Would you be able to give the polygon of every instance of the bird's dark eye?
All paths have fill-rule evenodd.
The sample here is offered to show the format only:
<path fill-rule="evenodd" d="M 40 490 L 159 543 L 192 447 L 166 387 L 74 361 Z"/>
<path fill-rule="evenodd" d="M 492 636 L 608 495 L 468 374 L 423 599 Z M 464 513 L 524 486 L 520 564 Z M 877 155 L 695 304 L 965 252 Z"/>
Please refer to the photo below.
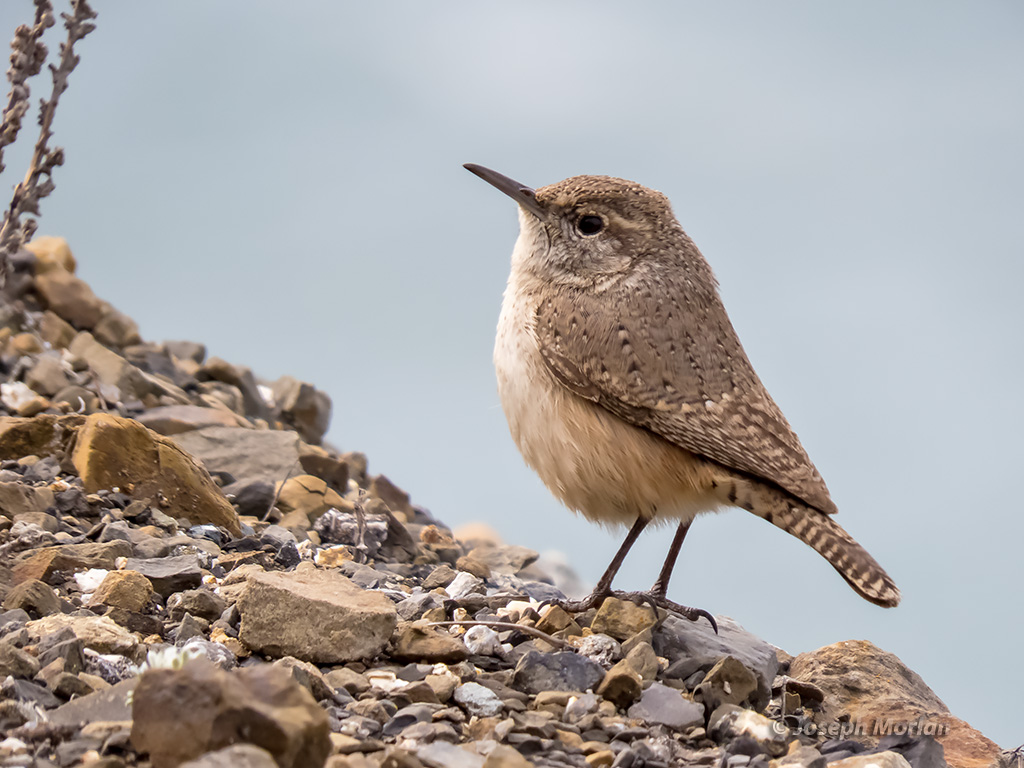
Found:
<path fill-rule="evenodd" d="M 600 216 L 594 215 L 583 215 L 578 220 L 576 225 L 579 232 L 584 235 L 589 236 L 598 234 L 604 227 L 604 221 Z"/>

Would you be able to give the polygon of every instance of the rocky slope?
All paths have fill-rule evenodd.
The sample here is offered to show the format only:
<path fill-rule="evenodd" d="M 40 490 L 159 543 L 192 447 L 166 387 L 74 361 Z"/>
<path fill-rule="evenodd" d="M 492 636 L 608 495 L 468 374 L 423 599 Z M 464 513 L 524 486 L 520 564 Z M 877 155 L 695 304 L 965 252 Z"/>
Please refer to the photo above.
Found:
<path fill-rule="evenodd" d="M 580 616 L 541 604 L 560 595 L 558 575 L 527 548 L 502 544 L 486 534 L 454 534 L 385 477 L 370 475 L 363 454 L 337 452 L 321 443 L 330 418 L 330 399 L 314 387 L 287 377 L 262 383 L 249 369 L 207 356 L 200 343 L 143 341 L 134 322 L 98 297 L 75 274 L 75 261 L 63 240 L 41 237 L 20 255 L 0 315 L 0 697 L 0 766 L 304 767 L 492 768 L 536 765 L 635 768 L 643 766 L 894 766 L 978 768 L 1019 760 L 952 715 L 922 680 L 895 657 L 863 641 L 843 642 L 794 658 L 719 616 L 720 631 L 612 599 Z"/>

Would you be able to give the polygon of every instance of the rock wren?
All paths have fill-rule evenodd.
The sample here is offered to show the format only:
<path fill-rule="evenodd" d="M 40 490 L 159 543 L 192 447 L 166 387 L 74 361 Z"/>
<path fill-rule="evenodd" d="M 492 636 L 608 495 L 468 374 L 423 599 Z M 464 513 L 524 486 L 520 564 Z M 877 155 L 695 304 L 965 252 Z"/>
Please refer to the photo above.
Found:
<path fill-rule="evenodd" d="M 666 598 L 669 577 L 690 524 L 698 513 L 736 505 L 792 534 L 822 554 L 859 595 L 878 605 L 892 608 L 901 600 L 898 588 L 877 562 L 830 517 L 837 511 L 824 482 L 789 425 L 752 368 L 722 304 L 711 268 L 677 221 L 665 196 L 633 182 L 605 176 L 578 176 L 535 190 L 487 168 L 467 163 L 466 168 L 519 203 L 520 228 L 498 326 L 494 357 L 500 398 L 513 438 L 526 461 L 560 501 L 590 520 L 604 524 L 632 524 L 629 534 L 590 597 L 566 606 L 579 611 L 599 603 L 610 594 L 657 604 L 695 620 L 709 613 L 673 603 Z M 611 581 L 639 533 L 653 519 L 678 520 L 678 528 L 657 581 L 649 592 L 612 593 Z"/>

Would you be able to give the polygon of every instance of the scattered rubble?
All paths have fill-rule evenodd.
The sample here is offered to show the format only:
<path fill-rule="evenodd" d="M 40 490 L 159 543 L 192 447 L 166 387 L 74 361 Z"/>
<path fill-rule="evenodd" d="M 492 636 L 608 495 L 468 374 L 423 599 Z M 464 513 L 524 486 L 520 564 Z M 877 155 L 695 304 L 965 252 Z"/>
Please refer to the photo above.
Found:
<path fill-rule="evenodd" d="M 552 566 L 525 547 L 505 545 L 478 528 L 461 539 L 385 476 L 369 474 L 366 457 L 322 444 L 332 407 L 324 392 L 289 377 L 265 383 L 249 369 L 208 355 L 201 343 L 144 341 L 135 323 L 101 299 L 75 274 L 75 260 L 63 239 L 39 237 L 17 263 L 29 278 L 11 282 L 21 291 L 0 307 L 0 719 L 0 766 L 248 768 L 525 768 L 530 765 L 619 768 L 689 765 L 741 768 L 975 767 L 997 765 L 1000 749 L 960 720 L 899 659 L 865 642 L 841 643 L 793 658 L 720 616 L 719 630 L 614 599 L 576 616 L 543 602 L 578 589 L 575 577 L 563 564 Z"/>

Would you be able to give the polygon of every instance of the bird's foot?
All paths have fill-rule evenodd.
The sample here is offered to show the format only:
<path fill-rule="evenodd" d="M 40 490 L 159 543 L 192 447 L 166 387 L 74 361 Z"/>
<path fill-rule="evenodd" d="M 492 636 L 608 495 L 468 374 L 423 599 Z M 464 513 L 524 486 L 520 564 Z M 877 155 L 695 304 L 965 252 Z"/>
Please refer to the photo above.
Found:
<path fill-rule="evenodd" d="M 601 592 L 596 591 L 581 600 L 553 600 L 545 601 L 544 605 L 554 605 L 560 607 L 568 613 L 580 613 L 601 605 L 606 598 L 610 597 L 631 602 L 637 605 L 646 605 L 651 607 L 655 616 L 659 617 L 659 608 L 679 615 L 692 621 L 697 621 L 703 617 L 709 622 L 716 634 L 718 633 L 717 623 L 711 613 L 706 610 L 688 607 L 667 599 L 664 595 L 654 591 L 638 592 L 628 592 L 608 590 Z M 658 623 L 663 620 L 659 618 Z"/>
<path fill-rule="evenodd" d="M 542 607 L 545 605 L 551 605 L 559 607 L 569 613 L 575 614 L 584 612 L 592 608 L 599 607 L 607 597 L 616 596 L 619 594 L 609 589 L 597 589 L 586 597 L 580 600 L 557 599 L 547 600 L 542 603 Z M 656 613 L 656 607 L 652 602 L 652 607 L 654 607 Z"/>
<path fill-rule="evenodd" d="M 695 622 L 703 617 L 709 622 L 713 630 L 718 634 L 717 623 L 711 613 L 703 609 L 688 607 L 670 600 L 663 594 L 651 591 L 645 592 L 613 592 L 612 595 L 619 599 L 630 601 L 638 605 L 645 604 L 655 606 L 655 615 L 658 615 L 658 608 L 681 616 Z"/>

